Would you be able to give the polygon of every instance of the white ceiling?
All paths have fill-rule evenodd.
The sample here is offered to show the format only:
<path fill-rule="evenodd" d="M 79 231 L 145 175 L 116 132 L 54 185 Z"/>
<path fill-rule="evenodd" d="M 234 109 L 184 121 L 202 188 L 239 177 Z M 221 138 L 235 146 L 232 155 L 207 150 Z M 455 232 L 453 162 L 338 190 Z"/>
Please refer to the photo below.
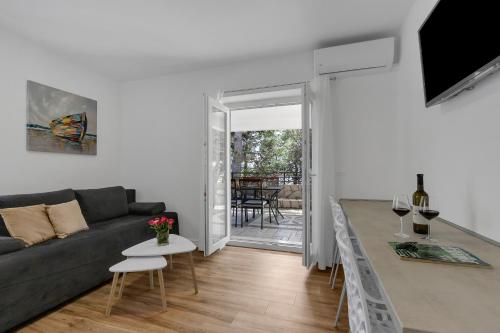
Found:
<path fill-rule="evenodd" d="M 314 49 L 341 43 L 388 36 L 396 34 L 414 0 L 154 0 L 0 0 L 0 26 L 34 41 L 58 53 L 86 66 L 118 80 L 127 80 L 222 65 L 227 63 Z"/>

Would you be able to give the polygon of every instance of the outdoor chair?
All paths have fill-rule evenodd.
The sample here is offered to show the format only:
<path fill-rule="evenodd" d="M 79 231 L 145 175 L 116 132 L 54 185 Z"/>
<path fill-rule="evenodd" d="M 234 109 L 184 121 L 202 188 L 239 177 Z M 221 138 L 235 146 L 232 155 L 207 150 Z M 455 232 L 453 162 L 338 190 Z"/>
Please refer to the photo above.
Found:
<path fill-rule="evenodd" d="M 264 210 L 267 206 L 269 210 L 270 223 L 272 222 L 271 207 L 269 204 L 269 200 L 264 197 L 263 182 L 262 178 L 254 177 L 240 178 L 239 182 L 241 195 L 241 201 L 240 205 L 241 211 L 241 227 L 243 227 L 243 214 L 245 211 L 245 217 L 247 221 L 247 210 L 250 209 L 256 210 L 260 210 L 261 214 L 261 229 L 263 229 L 264 214 Z"/>
<path fill-rule="evenodd" d="M 241 200 L 241 194 L 239 188 L 239 181 L 233 178 L 232 180 L 231 178 L 231 207 L 233 216 L 235 216 L 235 227 L 237 227 L 238 211 L 239 206 L 240 208 Z"/>

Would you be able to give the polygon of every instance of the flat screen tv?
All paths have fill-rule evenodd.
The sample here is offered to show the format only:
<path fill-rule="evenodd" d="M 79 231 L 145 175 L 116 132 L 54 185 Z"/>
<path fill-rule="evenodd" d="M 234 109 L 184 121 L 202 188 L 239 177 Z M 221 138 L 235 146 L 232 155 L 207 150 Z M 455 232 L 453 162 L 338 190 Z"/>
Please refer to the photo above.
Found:
<path fill-rule="evenodd" d="M 419 29 L 419 38 L 426 107 L 441 103 L 458 94 L 465 89 L 471 89 L 477 82 L 500 68 L 500 17 L 496 1 L 440 0 L 433 9 Z"/>

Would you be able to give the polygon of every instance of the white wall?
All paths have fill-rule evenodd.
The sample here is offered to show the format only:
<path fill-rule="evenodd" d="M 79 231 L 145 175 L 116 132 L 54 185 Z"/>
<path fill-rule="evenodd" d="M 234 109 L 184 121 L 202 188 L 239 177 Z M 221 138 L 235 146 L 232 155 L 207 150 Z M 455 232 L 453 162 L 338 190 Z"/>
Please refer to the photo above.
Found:
<path fill-rule="evenodd" d="M 425 175 L 425 184 L 427 192 L 438 197 L 442 217 L 494 240 L 500 241 L 500 227 L 497 210 L 499 197 L 500 179 L 499 175 L 500 165 L 499 145 L 500 141 L 500 73 L 480 83 L 473 91 L 466 92 L 446 103 L 427 109 L 424 105 L 417 30 L 437 0 L 420 0 L 415 2 L 402 29 L 402 48 L 398 82 L 398 103 L 401 116 L 399 122 L 399 140 L 404 143 L 399 146 L 399 167 L 401 171 L 399 186 L 410 189 L 415 187 L 415 174 L 422 171 Z"/>
<path fill-rule="evenodd" d="M 1 158 L 0 169 L 0 194 L 8 194 L 52 190 L 70 187 L 75 188 L 104 186 L 119 184 L 119 175 L 118 171 L 120 151 L 120 116 L 117 97 L 117 85 L 111 81 L 72 64 L 17 36 L 0 29 L 0 154 Z M 98 101 L 98 156 L 86 156 L 31 152 L 26 151 L 26 88 L 27 80 L 31 80 L 94 99 Z"/>
<path fill-rule="evenodd" d="M 202 147 L 204 128 L 204 105 L 203 92 L 215 97 L 218 90 L 229 90 L 251 88 L 304 81 L 312 77 L 313 66 L 312 51 L 283 57 L 264 59 L 231 65 L 223 67 L 125 83 L 121 87 L 121 96 L 123 116 L 123 141 L 122 178 L 124 184 L 138 188 L 138 200 L 164 200 L 169 210 L 177 211 L 180 215 L 181 233 L 194 240 L 199 240 L 201 227 L 203 220 L 201 203 L 202 183 Z"/>
<path fill-rule="evenodd" d="M 398 70 L 395 66 L 391 71 L 378 74 L 340 79 L 332 82 L 332 89 L 335 118 L 335 152 L 336 186 L 337 196 L 341 198 L 372 199 L 391 199 L 397 188 L 397 162 L 396 157 L 397 149 L 396 130 L 398 117 L 397 98 L 397 80 Z"/>

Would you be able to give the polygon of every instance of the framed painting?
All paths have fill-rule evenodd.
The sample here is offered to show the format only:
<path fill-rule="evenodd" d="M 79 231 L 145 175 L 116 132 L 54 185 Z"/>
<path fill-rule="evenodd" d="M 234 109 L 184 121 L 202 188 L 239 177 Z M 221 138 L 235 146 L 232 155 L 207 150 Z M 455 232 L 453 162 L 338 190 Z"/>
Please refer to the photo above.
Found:
<path fill-rule="evenodd" d="M 93 155 L 97 155 L 97 101 L 38 83 L 31 81 L 27 81 L 27 150 L 31 151 Z"/>

